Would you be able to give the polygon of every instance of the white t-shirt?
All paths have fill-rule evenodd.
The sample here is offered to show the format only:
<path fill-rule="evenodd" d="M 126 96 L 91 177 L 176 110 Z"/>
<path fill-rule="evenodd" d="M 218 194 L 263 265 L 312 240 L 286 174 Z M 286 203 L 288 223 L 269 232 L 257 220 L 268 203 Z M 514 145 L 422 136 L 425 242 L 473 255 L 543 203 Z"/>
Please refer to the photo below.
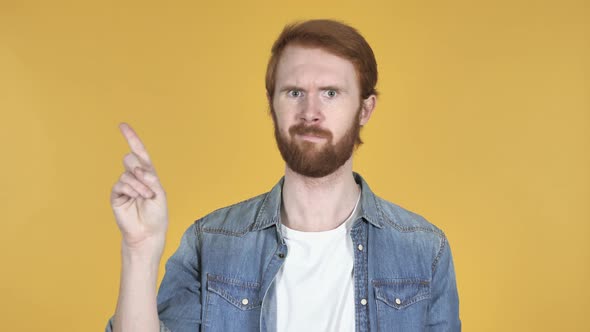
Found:
<path fill-rule="evenodd" d="M 335 229 L 321 232 L 304 232 L 291 229 L 281 224 L 281 231 L 288 247 L 288 252 L 283 265 L 276 276 L 277 314 L 277 331 L 281 332 L 302 331 L 351 332 L 355 331 L 355 315 L 353 270 L 354 256 L 352 240 L 350 236 L 350 229 L 358 214 L 359 197 L 357 203 L 348 219 Z"/>

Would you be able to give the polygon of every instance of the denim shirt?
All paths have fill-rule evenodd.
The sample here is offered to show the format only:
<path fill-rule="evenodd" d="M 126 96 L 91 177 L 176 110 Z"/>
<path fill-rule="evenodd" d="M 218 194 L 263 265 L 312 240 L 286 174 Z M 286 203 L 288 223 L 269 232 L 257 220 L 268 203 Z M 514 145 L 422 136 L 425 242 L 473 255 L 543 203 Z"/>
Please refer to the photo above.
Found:
<path fill-rule="evenodd" d="M 194 331 L 276 331 L 276 306 L 275 277 L 289 253 L 279 228 L 283 178 L 269 192 L 215 211 L 194 222 L 183 234 L 179 247 L 166 263 L 166 271 L 157 296 L 157 303 L 161 331 L 183 332 Z M 445 233 L 422 217 L 376 196 L 359 174 L 353 173 L 356 182 L 361 185 L 362 196 L 358 218 L 354 221 L 350 234 L 355 249 L 353 271 L 354 279 L 356 331 L 460 331 L 459 302 L 451 250 Z M 107 332 L 112 330 L 112 316 L 106 327 Z"/>

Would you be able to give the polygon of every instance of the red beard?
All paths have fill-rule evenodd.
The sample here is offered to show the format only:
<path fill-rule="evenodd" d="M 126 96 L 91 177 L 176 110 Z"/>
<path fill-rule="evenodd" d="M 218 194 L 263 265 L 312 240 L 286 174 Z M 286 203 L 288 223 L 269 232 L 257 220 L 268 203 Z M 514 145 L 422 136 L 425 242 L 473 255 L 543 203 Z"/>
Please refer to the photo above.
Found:
<path fill-rule="evenodd" d="M 279 132 L 275 113 L 273 108 L 271 111 L 273 117 L 275 138 L 280 152 L 287 165 L 295 172 L 304 176 L 315 178 L 319 178 L 331 174 L 343 165 L 351 156 L 356 146 L 362 144 L 360 137 L 360 131 L 361 127 L 359 118 L 361 107 L 359 107 L 351 126 L 340 140 L 334 144 L 333 141 L 333 136 L 330 131 L 314 126 L 308 126 L 301 123 L 294 125 L 289 128 L 289 132 L 290 138 L 286 137 Z M 325 138 L 327 142 L 323 142 L 318 143 L 306 141 L 296 141 L 295 135 L 308 135 Z"/>

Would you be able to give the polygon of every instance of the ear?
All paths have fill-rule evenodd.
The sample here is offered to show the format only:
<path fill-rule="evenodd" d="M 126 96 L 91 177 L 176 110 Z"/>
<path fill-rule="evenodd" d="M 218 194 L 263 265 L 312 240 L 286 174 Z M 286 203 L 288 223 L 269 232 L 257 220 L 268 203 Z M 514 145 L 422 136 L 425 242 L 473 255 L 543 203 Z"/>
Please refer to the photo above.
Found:
<path fill-rule="evenodd" d="M 375 94 L 371 95 L 367 98 L 362 101 L 362 107 L 359 117 L 360 115 L 360 125 L 363 126 L 368 122 L 376 106 L 376 105 L 377 98 Z"/>

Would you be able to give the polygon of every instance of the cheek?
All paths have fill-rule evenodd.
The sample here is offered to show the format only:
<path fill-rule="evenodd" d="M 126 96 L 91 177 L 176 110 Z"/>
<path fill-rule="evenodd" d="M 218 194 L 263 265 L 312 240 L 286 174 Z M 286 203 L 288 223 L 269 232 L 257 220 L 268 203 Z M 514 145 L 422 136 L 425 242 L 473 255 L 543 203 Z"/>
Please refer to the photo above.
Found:
<path fill-rule="evenodd" d="M 342 138 L 352 127 L 357 125 L 357 119 L 359 115 L 360 114 L 356 113 L 352 116 L 341 117 L 334 123 L 334 127 L 337 128 L 337 132 L 334 132 L 334 135 L 338 137 L 338 139 Z"/>
<path fill-rule="evenodd" d="M 277 114 L 284 117 L 288 116 L 292 116 L 296 114 L 300 108 L 302 106 L 297 102 L 299 101 L 293 100 L 279 99 L 274 102 L 274 106 L 276 111 L 277 111 Z"/>
<path fill-rule="evenodd" d="M 293 105 L 289 105 L 286 103 L 274 102 L 274 116 L 275 122 L 282 126 L 291 123 L 295 117 L 296 113 L 296 109 Z"/>
<path fill-rule="evenodd" d="M 285 114 L 281 114 L 277 113 L 276 109 L 275 109 L 272 114 L 274 127 L 280 132 L 287 133 L 289 126 L 289 124 L 284 115 Z"/>

